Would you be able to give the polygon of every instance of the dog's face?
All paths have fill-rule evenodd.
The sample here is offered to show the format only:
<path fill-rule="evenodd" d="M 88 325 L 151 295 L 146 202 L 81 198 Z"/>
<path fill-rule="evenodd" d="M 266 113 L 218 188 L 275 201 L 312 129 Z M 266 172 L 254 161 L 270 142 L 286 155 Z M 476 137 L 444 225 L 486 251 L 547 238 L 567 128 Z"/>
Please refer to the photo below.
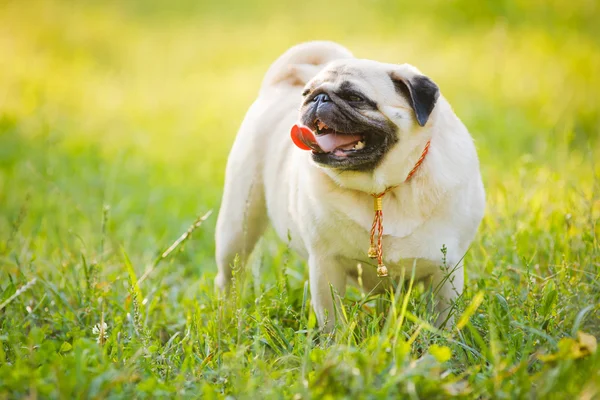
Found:
<path fill-rule="evenodd" d="M 331 63 L 307 84 L 303 93 L 304 98 L 300 111 L 300 121 L 314 132 L 317 142 L 312 145 L 313 159 L 319 165 L 340 170 L 359 171 L 369 171 L 375 169 L 385 156 L 396 146 L 402 146 L 402 138 L 426 125 L 440 93 L 437 85 L 410 65 L 394 65 L 356 59 L 345 59 Z"/>

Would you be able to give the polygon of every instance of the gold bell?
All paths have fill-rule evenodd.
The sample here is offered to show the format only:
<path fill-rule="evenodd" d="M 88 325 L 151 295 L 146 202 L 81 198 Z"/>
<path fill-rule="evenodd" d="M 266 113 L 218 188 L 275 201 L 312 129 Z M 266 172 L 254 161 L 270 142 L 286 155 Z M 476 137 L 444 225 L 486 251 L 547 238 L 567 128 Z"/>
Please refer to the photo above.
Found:
<path fill-rule="evenodd" d="M 372 259 L 378 258 L 377 257 L 377 251 L 375 247 L 374 246 L 370 246 L 368 252 L 368 257 Z"/>
<path fill-rule="evenodd" d="M 377 273 L 378 277 L 387 277 L 388 275 L 388 270 L 386 266 L 382 264 L 377 267 Z"/>
<path fill-rule="evenodd" d="M 374 211 L 382 211 L 382 196 L 378 197 L 374 197 Z"/>

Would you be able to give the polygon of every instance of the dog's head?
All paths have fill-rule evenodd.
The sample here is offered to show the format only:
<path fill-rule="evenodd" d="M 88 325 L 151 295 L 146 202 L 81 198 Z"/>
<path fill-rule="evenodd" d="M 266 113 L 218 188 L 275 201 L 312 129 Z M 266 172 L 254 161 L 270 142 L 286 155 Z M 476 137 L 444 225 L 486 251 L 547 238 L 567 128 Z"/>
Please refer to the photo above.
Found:
<path fill-rule="evenodd" d="M 413 134 L 426 125 L 439 97 L 439 90 L 436 84 L 413 67 L 407 64 L 399 65 L 385 64 L 367 60 L 345 59 L 332 62 L 306 85 L 303 94 L 304 98 L 300 111 L 300 121 L 315 133 L 316 141 L 313 147 L 313 159 L 318 165 L 339 170 L 358 171 L 369 171 L 375 169 L 387 154 L 396 146 L 402 146 L 403 139 Z"/>

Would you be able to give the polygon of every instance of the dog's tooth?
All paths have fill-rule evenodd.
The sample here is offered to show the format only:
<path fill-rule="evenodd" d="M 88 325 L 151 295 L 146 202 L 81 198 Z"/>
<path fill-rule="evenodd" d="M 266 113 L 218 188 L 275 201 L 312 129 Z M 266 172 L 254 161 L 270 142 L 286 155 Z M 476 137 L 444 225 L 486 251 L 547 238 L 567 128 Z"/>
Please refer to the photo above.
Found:
<path fill-rule="evenodd" d="M 361 140 L 362 141 L 358 141 L 354 147 L 354 150 L 360 150 L 364 148 L 365 146 L 365 142 Z"/>
<path fill-rule="evenodd" d="M 317 125 L 319 130 L 322 130 L 327 127 L 322 121 L 318 121 Z"/>

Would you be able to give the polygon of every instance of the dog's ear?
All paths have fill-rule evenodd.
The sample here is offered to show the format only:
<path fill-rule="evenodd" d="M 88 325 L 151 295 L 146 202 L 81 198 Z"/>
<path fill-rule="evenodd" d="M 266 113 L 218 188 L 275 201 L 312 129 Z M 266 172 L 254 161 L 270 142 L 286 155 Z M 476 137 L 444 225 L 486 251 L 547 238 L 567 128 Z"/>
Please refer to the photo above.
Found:
<path fill-rule="evenodd" d="M 426 76 L 419 73 L 415 68 L 405 64 L 390 73 L 390 77 L 398 93 L 406 98 L 410 103 L 415 113 L 416 119 L 420 126 L 424 126 L 426 124 L 439 96 L 439 88 L 431 79 Z"/>

